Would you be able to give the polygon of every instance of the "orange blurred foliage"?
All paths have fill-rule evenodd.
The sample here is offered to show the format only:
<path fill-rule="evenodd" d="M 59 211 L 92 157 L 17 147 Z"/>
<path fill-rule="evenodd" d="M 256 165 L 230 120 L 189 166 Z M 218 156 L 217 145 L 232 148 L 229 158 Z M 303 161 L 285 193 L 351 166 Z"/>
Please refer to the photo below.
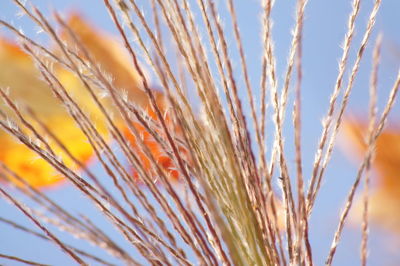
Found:
<path fill-rule="evenodd" d="M 373 160 L 372 166 L 376 173 L 373 179 L 373 186 L 371 190 L 370 207 L 369 211 L 371 220 L 376 223 L 381 225 L 388 229 L 400 232 L 400 128 L 396 128 L 392 126 L 383 131 L 381 135 L 377 138 L 375 153 Z M 365 141 L 368 130 L 368 126 L 366 122 L 365 123 L 355 119 L 346 119 L 343 125 L 343 132 L 348 144 L 346 147 L 347 152 L 351 146 L 353 147 L 359 157 L 364 155 L 367 147 Z M 362 210 L 362 204 L 356 207 L 356 213 L 357 219 L 360 219 Z"/>

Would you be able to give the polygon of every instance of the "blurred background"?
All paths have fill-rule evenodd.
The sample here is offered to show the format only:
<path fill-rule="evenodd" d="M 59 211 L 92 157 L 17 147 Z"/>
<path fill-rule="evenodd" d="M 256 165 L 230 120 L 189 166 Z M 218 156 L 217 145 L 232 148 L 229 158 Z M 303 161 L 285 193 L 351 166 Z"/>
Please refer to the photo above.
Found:
<path fill-rule="evenodd" d="M 310 176 L 316 148 L 321 132 L 321 121 L 327 111 L 329 100 L 337 75 L 338 64 L 342 51 L 341 47 L 347 28 L 347 21 L 351 8 L 351 0 L 315 1 L 310 0 L 306 9 L 303 39 L 302 130 L 302 140 L 305 178 Z M 355 83 L 348 110 L 367 120 L 368 106 L 369 75 L 371 70 L 372 47 L 378 33 L 383 33 L 382 56 L 379 76 L 378 99 L 379 110 L 382 110 L 395 79 L 400 65 L 400 39 L 398 17 L 400 13 L 400 1 L 383 1 L 371 40 L 362 61 L 360 71 Z M 359 161 L 350 159 L 343 150 L 336 146 L 331 162 L 328 167 L 325 179 L 314 209 L 309 227 L 315 265 L 322 265 L 326 259 L 346 196 L 355 178 Z M 67 265 L 73 262 L 55 246 L 15 230 L 10 227 L 0 223 L 0 253 L 12 255 L 54 265 Z M 247 1 L 235 1 L 240 27 L 253 87 L 259 87 L 261 64 L 261 15 L 260 1 L 251 0 Z M 81 1 L 41 0 L 43 1 L 30 1 L 48 15 L 55 9 L 66 15 L 72 12 L 78 12 L 96 28 L 117 36 L 117 32 L 102 2 L 93 0 Z M 286 67 L 292 28 L 295 16 L 295 1 L 276 1 L 272 14 L 273 20 L 273 38 L 275 45 L 279 83 L 282 87 L 282 80 Z M 370 228 L 369 257 L 369 265 L 400 265 L 400 234 L 374 225 Z M 337 251 L 334 265 L 359 265 L 361 234 L 360 226 L 354 222 L 347 225 Z M 92 217 L 99 216 L 93 206 L 79 193 L 66 184 L 48 191 L 48 195 L 73 211 L 83 212 Z M 3 0 L 0 4 L 0 18 L 11 22 L 20 28 L 29 36 L 44 43 L 49 41 L 28 18 L 19 16 L 19 12 L 11 0 Z M 373 1 L 362 1 L 360 14 L 356 23 L 356 33 L 350 57 L 349 66 L 354 62 L 355 56 L 364 32 Z M 285 128 L 286 149 L 290 170 L 295 171 L 291 108 L 287 112 Z M 0 216 L 33 228 L 32 223 L 6 201 L 0 199 Z M 65 236 L 65 242 L 99 253 L 97 249 L 69 236 Z M 225 27 L 230 31 L 231 23 L 223 0 L 218 2 Z M 113 234 L 113 227 L 101 217 L 95 218 L 102 229 Z M 398 124 L 400 107 L 397 103 L 390 117 L 390 123 Z M 237 51 L 232 51 L 231 55 L 236 72 L 241 73 Z M 147 4 L 143 4 L 144 15 L 149 15 L 151 10 Z M 11 36 L 5 29 L 0 27 L 0 36 Z M 18 265 L 13 262 L 0 259 L 2 265 Z M 102 173 L 95 161 L 91 168 Z M 231 32 L 229 35 L 232 41 L 230 45 L 231 51 L 235 48 Z M 242 91 L 243 99 L 247 99 L 244 89 Z M 271 116 L 268 127 L 273 128 Z M 116 241 L 124 243 L 116 234 Z M 104 253 L 98 255 L 109 259 Z M 17 195 L 26 201 L 23 195 Z M 400 206 L 399 212 L 392 215 L 400 215 Z M 289 98 L 293 100 L 293 92 Z M 245 108 L 249 110 L 245 100 Z M 349 73 L 345 75 L 346 82 Z M 158 85 L 155 79 L 153 84 Z"/>

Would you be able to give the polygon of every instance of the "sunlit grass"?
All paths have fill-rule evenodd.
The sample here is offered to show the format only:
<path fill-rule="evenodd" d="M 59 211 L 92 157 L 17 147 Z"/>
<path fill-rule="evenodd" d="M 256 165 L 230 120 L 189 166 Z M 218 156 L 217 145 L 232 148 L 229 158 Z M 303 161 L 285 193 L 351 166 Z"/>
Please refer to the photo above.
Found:
<path fill-rule="evenodd" d="M 77 15 L 62 15 L 55 11 L 50 19 L 34 6 L 14 0 L 15 5 L 51 39 L 51 45 L 36 42 L 8 22 L 0 20 L 0 24 L 14 35 L 21 46 L 4 41 L 3 59 L 9 57 L 10 80 L 1 81 L 1 96 L 5 104 L 0 108 L 1 144 L 5 147 L 0 155 L 0 175 L 9 184 L 1 183 L 0 194 L 35 224 L 36 228 L 27 228 L 0 216 L 0 221 L 55 244 L 78 264 L 89 264 L 94 260 L 101 264 L 111 264 L 106 260 L 65 243 L 60 232 L 50 229 L 50 225 L 92 244 L 122 264 L 189 265 L 314 265 L 315 248 L 311 243 L 309 222 L 329 165 L 352 90 L 363 59 L 368 44 L 375 47 L 373 61 L 369 94 L 371 98 L 368 135 L 364 147 L 363 159 L 348 195 L 335 232 L 325 263 L 332 264 L 358 188 L 364 177 L 367 183 L 375 146 L 395 101 L 400 82 L 399 74 L 381 115 L 376 112 L 376 92 L 380 50 L 380 41 L 371 40 L 371 35 L 381 1 L 374 1 L 365 29 L 356 29 L 363 36 L 360 44 L 353 43 L 361 0 L 353 0 L 336 79 L 324 118 L 316 151 L 310 151 L 315 157 L 310 173 L 304 171 L 302 136 L 304 129 L 302 122 L 303 30 L 308 0 L 297 1 L 287 65 L 282 73 L 278 73 L 272 31 L 273 2 L 265 0 L 260 8 L 262 40 L 261 76 L 252 76 L 249 69 L 234 1 L 226 0 L 227 17 L 220 17 L 220 6 L 212 1 L 151 0 L 152 12 L 148 17 L 141 10 L 140 1 L 103 1 L 122 44 L 103 34 Z M 107 232 L 98 227 L 92 218 L 69 212 L 63 205 L 48 198 L 43 187 L 53 186 L 62 179 L 88 199 L 137 253 L 133 255 Z M 368 258 L 368 222 L 369 188 L 366 184 L 362 222 L 361 262 L 365 265 Z M 32 199 L 42 210 L 23 204 L 16 195 L 17 190 Z M 286 142 L 285 119 L 290 121 L 293 143 Z M 0 254 L 3 258 L 38 265 L 23 258 Z M 89 161 L 96 161 L 103 174 L 92 171 Z M 153 75 L 164 90 L 156 90 L 150 80 Z M 22 62 L 13 59 L 12 51 L 22 57 Z M 30 95 L 31 90 L 39 90 L 44 96 Z M 239 56 L 235 62 L 230 55 L 233 49 Z M 351 51 L 355 51 L 355 61 L 349 60 Z M 274 189 L 274 183 L 280 183 L 279 189 Z M 258 88 L 250 80 L 258 80 Z M 291 154 L 285 149 L 293 145 Z M 230 42 L 227 35 L 233 36 L 234 42 Z"/>

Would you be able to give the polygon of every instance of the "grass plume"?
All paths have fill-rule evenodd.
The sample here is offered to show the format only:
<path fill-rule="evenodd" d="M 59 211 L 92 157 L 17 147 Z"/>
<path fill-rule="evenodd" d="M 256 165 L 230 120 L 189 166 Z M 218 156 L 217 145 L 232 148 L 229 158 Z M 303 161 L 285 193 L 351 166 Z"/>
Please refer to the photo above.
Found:
<path fill-rule="evenodd" d="M 310 241 L 310 219 L 321 190 L 353 88 L 368 44 L 375 47 L 372 64 L 367 150 L 347 197 L 326 260 L 327 266 L 332 264 L 358 188 L 365 177 L 364 206 L 360 260 L 367 265 L 368 231 L 369 172 L 377 139 L 382 132 L 392 109 L 400 86 L 400 73 L 397 77 L 381 116 L 376 111 L 378 67 L 380 63 L 381 38 L 372 44 L 371 35 L 382 0 L 374 0 L 365 29 L 357 29 L 363 35 L 360 45 L 353 43 L 362 0 L 352 0 L 337 76 L 322 125 L 316 152 L 306 150 L 315 155 L 310 174 L 306 170 L 304 157 L 302 110 L 304 24 L 308 0 L 297 0 L 287 64 L 280 83 L 272 31 L 272 12 L 275 1 L 265 0 L 260 4 L 262 45 L 260 77 L 253 76 L 250 70 L 235 1 L 189 0 L 151 0 L 150 16 L 144 14 L 138 0 L 106 0 L 102 1 L 125 49 L 126 73 L 135 75 L 135 83 L 123 82 L 124 75 L 115 76 L 103 61 L 118 62 L 112 53 L 99 55 L 68 18 L 54 10 L 50 18 L 32 4 L 14 0 L 14 4 L 51 40 L 52 46 L 43 44 L 31 38 L 6 21 L 0 19 L 0 24 L 18 40 L 21 48 L 36 65 L 38 77 L 63 110 L 64 116 L 73 121 L 74 128 L 88 143 L 102 173 L 93 168 L 73 150 L 71 144 L 61 138 L 63 134 L 29 102 L 21 104 L 15 99 L 12 88 L 0 87 L 0 96 L 4 102 L 0 110 L 0 126 L 2 133 L 12 137 L 33 152 L 93 204 L 99 213 L 126 242 L 121 244 L 99 226 L 93 217 L 72 212 L 46 195 L 46 191 L 34 186 L 0 158 L 0 179 L 9 180 L 1 183 L 0 195 L 32 221 L 35 227 L 29 228 L 2 216 L 0 222 L 55 245 L 77 264 L 86 265 L 96 262 L 101 265 L 125 264 L 130 265 L 314 265 L 315 248 Z M 102 250 L 107 255 L 102 257 L 63 241 L 62 233 L 69 234 Z M 79 93 L 60 77 L 60 71 L 66 71 L 79 81 Z M 285 142 L 285 120 L 291 111 L 293 143 Z M 0 254 L 1 258 L 32 265 L 45 265 L 11 255 Z M 26 196 L 33 205 L 25 205 L 20 199 L 20 195 Z M 352 49 L 356 51 L 354 63 L 349 62 Z M 226 3 L 227 17 L 222 16 L 221 9 Z M 161 84 L 162 91 L 154 89 L 153 83 Z M 238 62 L 233 61 L 232 53 L 238 54 Z M 287 145 L 293 145 L 293 153 L 288 152 Z M 271 119 L 273 127 L 266 126 Z M 273 188 L 278 181 L 280 189 Z"/>

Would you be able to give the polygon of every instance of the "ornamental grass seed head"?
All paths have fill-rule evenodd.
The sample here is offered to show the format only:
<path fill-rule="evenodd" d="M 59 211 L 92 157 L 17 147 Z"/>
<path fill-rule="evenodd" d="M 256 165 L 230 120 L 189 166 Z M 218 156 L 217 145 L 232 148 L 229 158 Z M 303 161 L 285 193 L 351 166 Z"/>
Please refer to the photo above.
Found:
<path fill-rule="evenodd" d="M 310 265 L 321 263 L 333 264 L 339 246 L 345 248 L 342 238 L 353 205 L 361 210 L 360 264 L 366 265 L 369 251 L 369 220 L 386 221 L 396 229 L 398 217 L 389 213 L 396 210 L 399 189 L 396 177 L 398 162 L 397 133 L 391 129 L 384 130 L 388 115 L 393 108 L 400 84 L 400 73 L 396 76 L 389 98 L 380 117 L 375 108 L 380 42 L 372 43 L 374 27 L 381 1 L 376 0 L 362 12 L 361 0 L 352 0 L 340 52 L 339 66 L 331 90 L 322 100 L 328 109 L 314 121 L 305 120 L 314 115 L 314 109 L 304 104 L 305 88 L 314 90 L 304 80 L 318 77 L 305 71 L 304 47 L 310 44 L 304 31 L 307 0 L 296 0 L 294 21 L 286 65 L 282 68 L 274 40 L 273 17 L 274 1 L 266 0 L 259 6 L 261 40 L 259 60 L 255 63 L 248 58 L 256 47 L 248 49 L 237 12 L 244 4 L 238 1 L 188 0 L 104 0 L 101 6 L 107 10 L 115 35 L 107 34 L 76 13 L 61 14 L 56 11 L 45 15 L 35 4 L 11 1 L 47 38 L 41 41 L 24 33 L 7 21 L 0 19 L 0 25 L 16 39 L 0 37 L 0 97 L 4 103 L 0 107 L 0 196 L 32 222 L 32 229 L 0 212 L 0 223 L 52 243 L 67 256 L 62 262 L 84 265 L 95 262 L 104 265 Z M 326 208 L 328 194 L 325 185 L 340 129 L 363 158 L 355 177 L 347 179 L 349 190 L 342 186 L 345 205 L 338 210 L 337 225 L 332 225 L 332 207 Z M 348 119 L 345 115 L 356 79 L 371 50 L 374 46 L 371 77 L 369 126 Z M 0 244 L 0 259 L 42 266 L 20 255 L 3 254 Z M 329 227 L 333 239 L 323 243 L 315 221 Z M 315 133 L 311 125 L 319 125 L 322 119 L 322 126 L 313 141 L 315 147 L 303 141 L 308 132 Z M 363 206 L 354 205 L 357 191 L 363 185 Z M 57 192 L 64 188 L 72 190 L 71 200 L 64 200 Z M 369 185 L 370 168 L 377 169 L 376 185 Z M 359 16 L 367 12 L 366 27 L 360 27 Z M 329 210 L 329 217 L 324 219 L 315 207 Z M 52 198 L 45 188 L 52 188 L 62 183 Z M 70 244 L 65 235 L 76 237 L 79 245 Z M 95 215 L 82 207 L 85 201 L 93 207 Z M 93 245 L 92 249 L 80 248 L 85 242 Z M 367 142 L 360 136 L 365 131 Z M 333 177 L 351 175 L 346 172 Z M 305 114 L 302 109 L 312 110 Z"/>

